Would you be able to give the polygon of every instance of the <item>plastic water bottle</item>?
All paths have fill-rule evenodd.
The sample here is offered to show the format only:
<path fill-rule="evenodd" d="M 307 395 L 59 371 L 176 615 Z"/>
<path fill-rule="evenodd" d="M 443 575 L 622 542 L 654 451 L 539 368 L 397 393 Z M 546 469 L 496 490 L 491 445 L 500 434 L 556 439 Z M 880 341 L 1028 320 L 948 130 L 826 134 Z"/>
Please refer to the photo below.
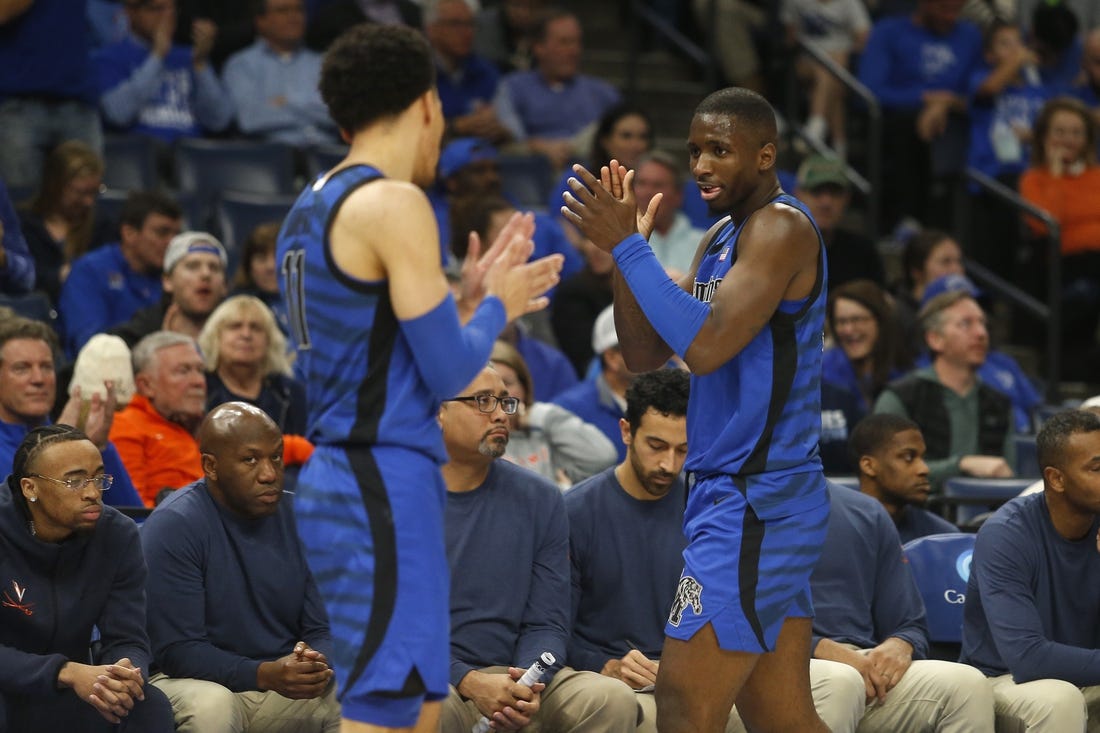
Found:
<path fill-rule="evenodd" d="M 556 659 L 551 652 L 547 651 L 540 654 L 540 659 L 533 662 L 517 683 L 526 687 L 530 687 L 540 681 L 542 677 L 550 667 L 554 665 Z M 489 718 L 482 716 L 478 722 L 472 728 L 471 733 L 487 733 L 491 730 Z"/>

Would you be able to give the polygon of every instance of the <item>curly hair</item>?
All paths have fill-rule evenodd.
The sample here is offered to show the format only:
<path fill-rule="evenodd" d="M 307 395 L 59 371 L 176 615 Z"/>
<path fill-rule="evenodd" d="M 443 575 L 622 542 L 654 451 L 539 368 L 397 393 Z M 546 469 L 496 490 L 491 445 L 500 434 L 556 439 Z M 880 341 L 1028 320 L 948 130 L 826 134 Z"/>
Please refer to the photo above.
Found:
<path fill-rule="evenodd" d="M 642 419 L 650 408 L 663 415 L 677 417 L 686 416 L 690 389 L 690 379 L 688 373 L 678 368 L 663 368 L 638 375 L 626 392 L 626 407 L 625 418 L 629 424 L 631 434 L 634 435 L 640 426 Z"/>
<path fill-rule="evenodd" d="M 353 133 L 380 120 L 398 115 L 435 84 L 435 68 L 430 47 L 421 33 L 408 27 L 359 24 L 344 32 L 333 44 L 324 57 L 319 85 L 319 90 L 333 120 L 345 133 Z"/>

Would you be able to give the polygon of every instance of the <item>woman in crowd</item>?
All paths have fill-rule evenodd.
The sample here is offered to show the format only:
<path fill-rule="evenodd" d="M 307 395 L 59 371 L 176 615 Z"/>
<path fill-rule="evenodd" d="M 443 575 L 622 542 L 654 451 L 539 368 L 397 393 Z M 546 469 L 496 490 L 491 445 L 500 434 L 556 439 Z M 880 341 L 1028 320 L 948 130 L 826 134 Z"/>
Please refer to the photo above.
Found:
<path fill-rule="evenodd" d="M 1078 100 L 1067 97 L 1055 97 L 1044 106 L 1036 121 L 1033 138 L 1031 166 L 1020 176 L 1020 193 L 1025 199 L 1051 214 L 1060 227 L 1062 260 L 1063 362 L 1067 378 L 1089 380 L 1094 376 L 1098 361 L 1095 335 L 1100 313 L 1100 206 L 1100 167 L 1097 163 L 1097 125 L 1088 107 Z M 1036 219 L 1025 217 L 1029 227 L 1036 237 L 1046 236 L 1046 226 Z"/>
<path fill-rule="evenodd" d="M 489 361 L 500 374 L 510 395 L 520 400 L 517 411 L 509 417 L 510 437 L 505 455 L 506 459 L 532 470 L 559 484 L 563 489 L 616 463 L 618 456 L 616 448 L 599 429 L 557 405 L 536 401 L 534 384 L 523 358 L 509 343 L 497 341 Z"/>
<path fill-rule="evenodd" d="M 249 295 L 238 295 L 229 298 L 216 308 L 207 320 L 198 338 L 207 366 L 207 409 L 228 401 L 244 401 L 258 406 L 270 415 L 284 434 L 303 435 L 306 430 L 306 397 L 304 387 L 292 378 L 286 350 L 286 340 L 276 323 L 271 311 L 259 298 Z"/>
<path fill-rule="evenodd" d="M 73 140 L 61 143 L 46 158 L 40 187 L 20 214 L 20 225 L 30 251 L 35 261 L 36 275 L 36 288 L 45 292 L 55 305 L 58 301 L 61 287 L 73 259 L 105 242 L 117 240 L 117 234 L 109 224 L 96 216 L 95 205 L 101 189 L 104 163 L 97 153 L 85 143 Z"/>
<path fill-rule="evenodd" d="M 280 293 L 278 285 L 278 270 L 275 260 L 275 248 L 281 222 L 269 222 L 257 226 L 245 241 L 241 256 L 241 263 L 236 276 L 234 295 L 251 295 L 262 301 L 272 312 L 282 332 L 287 335 L 289 326 L 285 301 Z"/>
<path fill-rule="evenodd" d="M 15 733 L 25 731 L 135 732 L 168 733 L 175 730 L 172 708 L 164 694 L 146 682 L 151 656 L 145 625 L 145 566 L 137 529 L 133 521 L 102 503 L 102 492 L 110 488 L 112 477 L 104 473 L 101 453 L 83 432 L 67 425 L 51 425 L 30 430 L 16 451 L 10 477 L 0 488 L 0 576 L 5 580 L 0 611 L 0 728 Z M 100 637 L 89 655 L 94 628 Z"/>

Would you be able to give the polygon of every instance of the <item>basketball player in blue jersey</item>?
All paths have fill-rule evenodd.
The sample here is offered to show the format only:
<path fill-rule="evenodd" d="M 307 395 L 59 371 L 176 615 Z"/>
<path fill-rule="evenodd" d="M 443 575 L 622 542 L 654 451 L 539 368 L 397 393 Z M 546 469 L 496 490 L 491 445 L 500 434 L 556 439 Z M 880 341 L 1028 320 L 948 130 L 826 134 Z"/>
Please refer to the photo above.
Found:
<path fill-rule="evenodd" d="M 694 372 L 687 416 L 689 453 L 685 466 L 693 480 L 683 525 L 690 544 L 684 552 L 685 566 L 669 618 L 656 687 L 659 732 L 721 732 L 734 703 L 750 731 L 828 731 L 813 709 L 809 685 L 812 611 L 809 580 L 825 536 L 829 505 L 818 451 L 821 359 L 826 277 L 823 240 L 805 207 L 781 189 L 776 176 L 776 124 L 773 109 L 761 96 L 742 88 L 728 88 L 709 95 L 695 110 L 687 145 L 694 177 L 713 214 L 727 214 L 704 237 L 689 274 L 676 284 L 665 274 L 646 241 L 660 199 L 638 213 L 632 187 L 633 173 L 612 160 L 598 178 L 577 165 L 562 212 L 595 244 L 615 257 L 614 312 L 623 356 L 632 372 L 660 367 L 675 352 Z"/>
<path fill-rule="evenodd" d="M 326 606 L 335 643 L 333 658 L 345 732 L 435 731 L 448 686 L 449 575 L 442 529 L 446 494 L 439 467 L 447 459 L 436 417 L 441 403 L 471 381 L 488 360 L 494 340 L 507 321 L 547 305 L 542 294 L 558 280 L 561 256 L 525 263 L 533 248 L 531 218 L 517 217 L 477 262 L 464 267 L 464 327 L 442 268 L 436 223 L 423 187 L 433 181 L 444 124 L 430 49 L 420 33 L 407 28 L 372 25 L 352 28 L 332 45 L 323 62 L 320 90 L 332 116 L 351 145 L 346 159 L 305 189 L 284 222 L 276 249 L 298 354 L 297 367 L 307 383 L 309 406 L 307 433 L 317 448 L 299 478 L 295 507 L 300 536 Z"/>

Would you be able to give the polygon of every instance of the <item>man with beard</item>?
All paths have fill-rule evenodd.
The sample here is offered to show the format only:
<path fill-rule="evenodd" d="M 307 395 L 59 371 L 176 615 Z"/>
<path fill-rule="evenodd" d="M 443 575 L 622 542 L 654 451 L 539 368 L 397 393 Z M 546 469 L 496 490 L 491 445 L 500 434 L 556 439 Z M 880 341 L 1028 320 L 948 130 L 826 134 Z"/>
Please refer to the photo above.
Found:
<path fill-rule="evenodd" d="M 603 733 L 634 732 L 639 712 L 631 689 L 608 677 L 564 667 L 570 622 L 569 529 L 561 492 L 553 483 L 523 468 L 497 459 L 504 454 L 509 437 L 508 416 L 518 409 L 519 399 L 509 396 L 501 376 L 489 366 L 459 396 L 444 401 L 438 416 L 449 458 L 442 471 L 447 490 L 446 541 L 450 578 L 451 637 L 450 692 L 442 711 L 442 733 L 468 733 L 483 715 L 499 729 L 515 730 L 532 724 L 539 730 Z M 547 651 L 558 661 L 544 680 L 529 687 L 517 683 L 525 669 Z"/>
<path fill-rule="evenodd" d="M 680 369 L 664 369 L 640 374 L 626 392 L 626 417 L 620 421 L 622 440 L 628 449 L 624 462 L 576 485 L 564 495 L 570 523 L 570 556 L 572 568 L 573 628 L 568 650 L 572 666 L 619 679 L 635 691 L 644 715 L 639 732 L 656 733 L 656 704 L 651 692 L 659 668 L 666 616 L 673 600 L 683 563 L 681 554 L 686 543 L 682 528 L 686 490 L 680 475 L 687 453 L 686 417 L 690 377 Z M 864 709 L 864 688 L 860 674 L 846 665 L 824 660 L 810 660 L 811 687 L 817 712 L 832 731 L 854 731 Z M 726 732 L 745 730 L 736 711 L 730 711 Z"/>
<path fill-rule="evenodd" d="M 930 490 L 928 463 L 924 461 L 925 441 L 918 425 L 907 418 L 889 414 L 879 414 L 866 417 L 856 425 L 848 442 L 853 465 L 857 466 L 861 492 L 879 500 L 893 520 L 903 544 L 926 535 L 959 532 L 958 528 L 946 520 L 924 509 Z"/>

